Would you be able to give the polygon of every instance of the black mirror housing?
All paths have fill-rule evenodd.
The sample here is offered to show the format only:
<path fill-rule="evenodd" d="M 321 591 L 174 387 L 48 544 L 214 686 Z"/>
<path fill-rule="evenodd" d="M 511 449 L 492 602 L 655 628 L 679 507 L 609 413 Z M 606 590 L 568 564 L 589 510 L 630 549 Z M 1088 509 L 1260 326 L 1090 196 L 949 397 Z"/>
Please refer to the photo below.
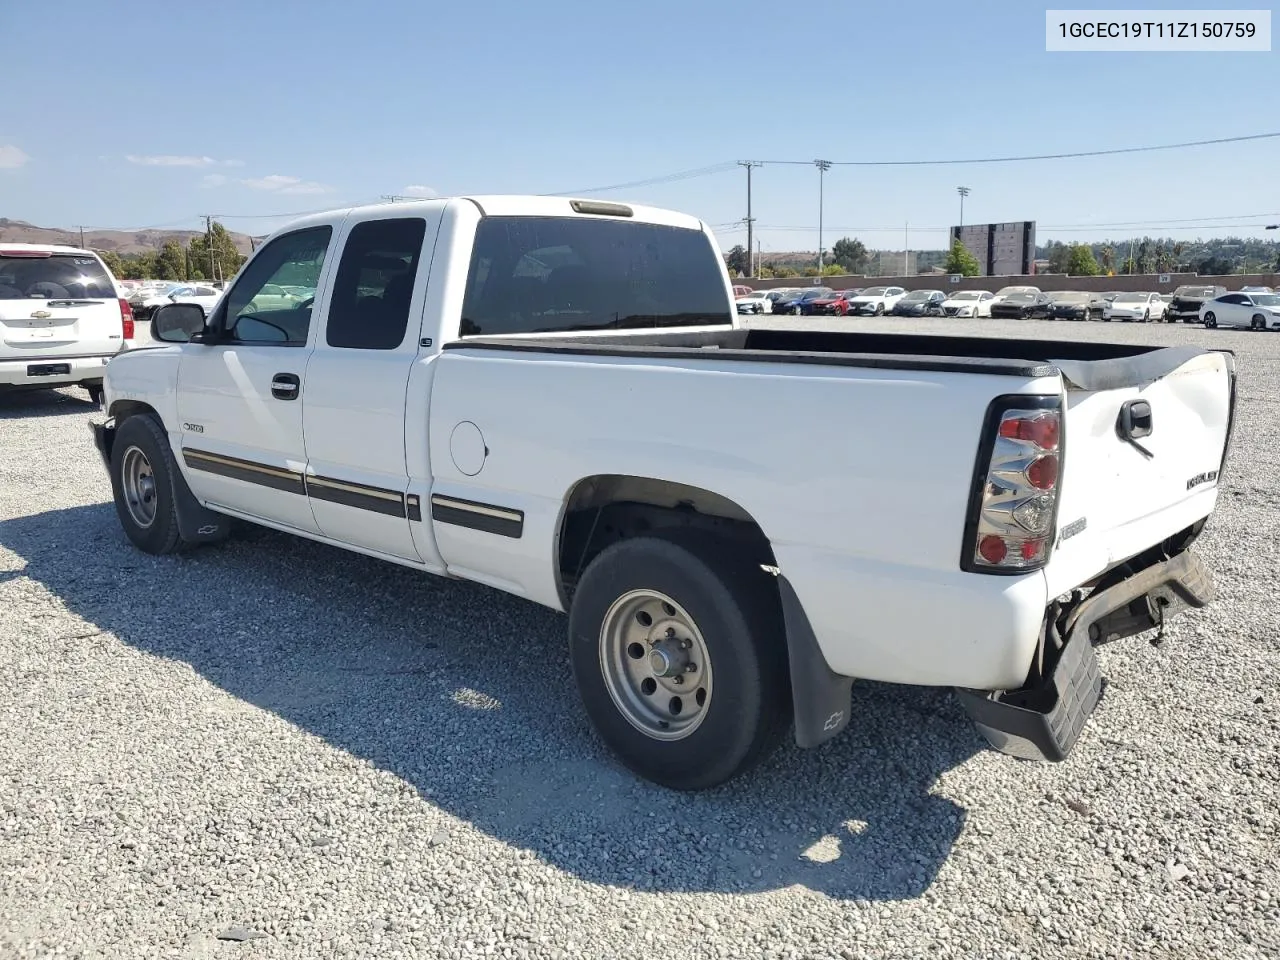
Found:
<path fill-rule="evenodd" d="M 153 339 L 169 343 L 202 342 L 206 328 L 206 321 L 203 308 L 197 304 L 185 303 L 172 303 L 160 307 L 153 313 L 151 321 L 151 334 Z"/>

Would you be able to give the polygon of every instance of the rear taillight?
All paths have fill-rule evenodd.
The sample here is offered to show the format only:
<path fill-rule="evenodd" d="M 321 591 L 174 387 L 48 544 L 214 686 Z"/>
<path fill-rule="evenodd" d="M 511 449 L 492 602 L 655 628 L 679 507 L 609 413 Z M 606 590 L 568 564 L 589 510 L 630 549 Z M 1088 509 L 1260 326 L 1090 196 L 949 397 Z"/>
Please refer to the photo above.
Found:
<path fill-rule="evenodd" d="M 122 325 L 122 333 L 123 339 L 127 341 L 134 339 L 135 329 L 135 324 L 134 317 L 130 303 L 127 299 L 121 298 L 118 301 Z"/>
<path fill-rule="evenodd" d="M 989 408 L 978 456 L 961 561 L 962 569 L 973 572 L 1017 574 L 1036 570 L 1047 564 L 1055 531 L 1063 440 L 1061 398 L 1011 395 L 997 398 Z"/>

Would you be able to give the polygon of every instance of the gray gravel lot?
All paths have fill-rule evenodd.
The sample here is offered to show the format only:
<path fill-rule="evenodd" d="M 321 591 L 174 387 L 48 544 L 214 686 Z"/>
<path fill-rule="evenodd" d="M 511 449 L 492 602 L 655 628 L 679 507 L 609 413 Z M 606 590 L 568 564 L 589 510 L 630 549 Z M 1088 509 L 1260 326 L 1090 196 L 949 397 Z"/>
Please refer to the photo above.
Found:
<path fill-rule="evenodd" d="M 754 775 L 707 794 L 680 796 L 638 781 L 615 764 L 589 732 L 566 662 L 563 618 L 526 602 L 265 531 L 189 555 L 158 559 L 134 551 L 120 532 L 86 424 L 98 414 L 76 389 L 0 399 L 0 957 L 574 957 L 607 958 L 1280 957 L 1280 609 L 1273 584 L 1280 566 L 1280 336 L 1182 326 L 861 320 L 861 327 L 1209 344 L 1236 349 L 1242 370 L 1237 437 L 1218 512 L 1199 548 L 1218 574 L 1219 601 L 1173 622 L 1161 648 L 1136 638 L 1101 649 L 1107 694 L 1070 761 L 1056 765 L 1025 764 L 987 751 L 947 692 L 858 683 L 851 730 L 815 753 L 786 747 Z"/>

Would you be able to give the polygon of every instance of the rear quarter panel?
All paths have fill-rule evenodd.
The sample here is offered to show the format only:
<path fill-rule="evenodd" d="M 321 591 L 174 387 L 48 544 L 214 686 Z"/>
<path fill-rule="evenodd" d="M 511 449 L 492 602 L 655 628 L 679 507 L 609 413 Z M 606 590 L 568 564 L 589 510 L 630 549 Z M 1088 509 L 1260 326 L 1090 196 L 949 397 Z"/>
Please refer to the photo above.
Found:
<path fill-rule="evenodd" d="M 560 356 L 453 349 L 438 358 L 430 414 L 430 454 L 437 493 L 525 511 L 524 535 L 518 540 L 435 523 L 441 552 L 453 572 L 502 587 L 558 609 L 556 539 L 566 499 L 579 480 L 598 474 L 632 475 L 694 485 L 730 498 L 752 515 L 772 542 L 779 565 L 794 585 L 833 669 L 848 675 L 905 682 L 999 686 L 1021 682 L 1045 603 L 1043 576 L 989 577 L 960 572 L 961 542 L 981 424 L 990 399 L 1004 392 L 1058 393 L 1060 380 L 759 362 Z M 476 423 L 489 453 L 479 474 L 467 476 L 454 464 L 449 442 L 458 423 Z"/>

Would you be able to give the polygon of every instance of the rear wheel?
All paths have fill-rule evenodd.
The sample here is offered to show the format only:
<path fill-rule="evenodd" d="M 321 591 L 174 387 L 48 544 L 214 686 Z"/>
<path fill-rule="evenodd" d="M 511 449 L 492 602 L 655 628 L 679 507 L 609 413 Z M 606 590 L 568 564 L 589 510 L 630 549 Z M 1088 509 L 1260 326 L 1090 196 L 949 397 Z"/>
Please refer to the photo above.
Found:
<path fill-rule="evenodd" d="M 1252 329 L 1259 331 L 1265 331 L 1267 326 L 1265 317 L 1259 314 L 1252 317 L 1251 324 Z"/>
<path fill-rule="evenodd" d="M 1144 312 L 1144 314 L 1142 318 L 1142 322 L 1147 323 L 1150 319 L 1150 314 L 1149 310 Z"/>
<path fill-rule="evenodd" d="M 885 313 L 885 308 L 883 302 L 876 305 L 874 313 L 875 316 L 883 316 Z"/>
<path fill-rule="evenodd" d="M 715 786 L 750 768 L 774 747 L 790 721 L 789 686 L 783 631 L 776 589 L 758 566 L 712 540 L 679 541 L 639 536 L 610 546 L 591 563 L 578 584 L 569 618 L 571 663 L 586 710 L 598 734 L 630 769 L 652 781 L 675 789 L 692 790 Z"/>
<path fill-rule="evenodd" d="M 1205 313 L 1204 318 L 1204 326 L 1207 328 L 1217 328 L 1217 322 L 1216 315 L 1211 311 Z"/>
<path fill-rule="evenodd" d="M 164 431 L 151 416 L 141 415 L 128 418 L 118 427 L 113 445 L 110 476 L 117 515 L 127 536 L 139 549 L 152 554 L 166 554 L 178 549 L 182 545 L 173 490 L 173 475 L 177 469 Z"/>
<path fill-rule="evenodd" d="M 802 314 L 802 310 L 800 306 L 793 306 L 790 311 L 791 315 L 798 316 Z"/>

